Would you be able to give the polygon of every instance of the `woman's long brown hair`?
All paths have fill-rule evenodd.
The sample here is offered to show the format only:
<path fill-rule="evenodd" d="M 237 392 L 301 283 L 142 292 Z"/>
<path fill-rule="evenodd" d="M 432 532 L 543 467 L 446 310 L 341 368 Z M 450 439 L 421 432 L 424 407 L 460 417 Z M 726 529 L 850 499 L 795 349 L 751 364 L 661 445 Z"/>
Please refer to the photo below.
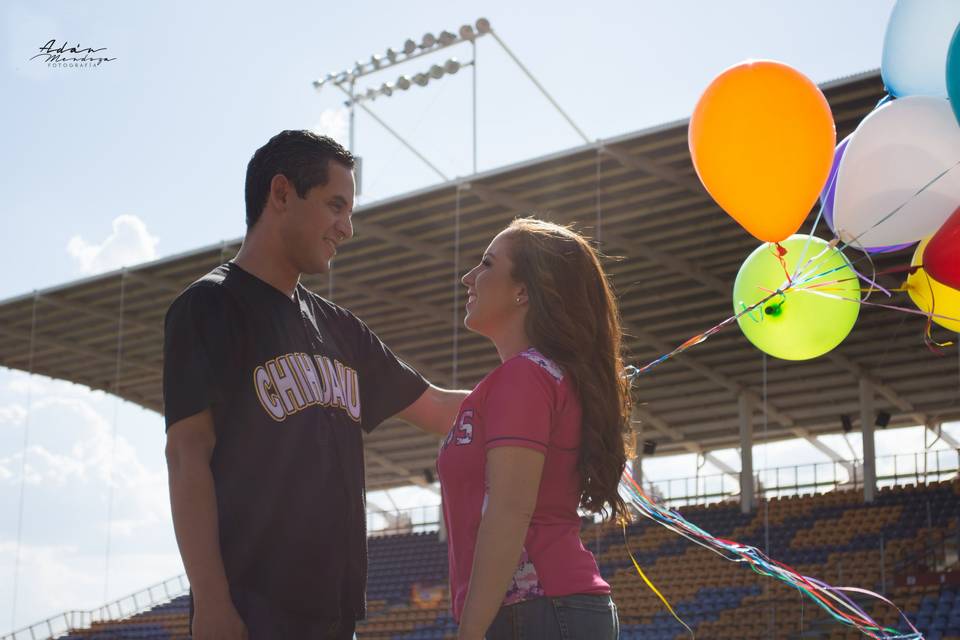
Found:
<path fill-rule="evenodd" d="M 529 303 L 525 324 L 527 335 L 536 349 L 562 367 L 571 380 L 582 405 L 583 425 L 578 464 L 581 480 L 580 507 L 613 519 L 629 519 L 629 514 L 618 489 L 629 451 L 631 402 L 622 356 L 622 332 L 619 314 L 613 291 L 595 250 L 585 238 L 570 228 L 532 218 L 518 218 L 507 227 L 514 280 L 526 286 Z"/>

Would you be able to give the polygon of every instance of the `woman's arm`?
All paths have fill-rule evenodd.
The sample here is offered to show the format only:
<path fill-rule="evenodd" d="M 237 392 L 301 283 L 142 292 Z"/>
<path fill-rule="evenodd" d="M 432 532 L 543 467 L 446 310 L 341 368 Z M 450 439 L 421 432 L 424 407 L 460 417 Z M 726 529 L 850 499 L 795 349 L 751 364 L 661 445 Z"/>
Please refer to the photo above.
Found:
<path fill-rule="evenodd" d="M 489 490 L 487 507 L 481 521 L 473 563 L 470 583 L 461 619 L 458 639 L 463 640 L 481 640 L 498 612 L 518 565 L 531 518 L 535 509 L 544 462 L 544 454 L 529 448 L 505 446 L 491 449 L 487 452 L 486 465 Z"/>

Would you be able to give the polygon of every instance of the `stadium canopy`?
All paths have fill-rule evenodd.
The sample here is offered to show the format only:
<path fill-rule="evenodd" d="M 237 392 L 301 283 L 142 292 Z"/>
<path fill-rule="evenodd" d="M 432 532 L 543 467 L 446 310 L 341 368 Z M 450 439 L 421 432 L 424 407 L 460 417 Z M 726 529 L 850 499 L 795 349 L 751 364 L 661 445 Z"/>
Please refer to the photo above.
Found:
<path fill-rule="evenodd" d="M 356 235 L 335 262 L 331 298 L 359 315 L 400 355 L 438 385 L 472 386 L 499 363 L 496 352 L 486 340 L 457 328 L 464 297 L 457 277 L 475 264 L 489 240 L 515 216 L 533 213 L 561 223 L 572 222 L 600 239 L 619 297 L 631 362 L 642 365 L 732 315 L 731 288 L 740 264 L 758 243 L 715 205 L 698 181 L 689 157 L 686 120 L 605 140 L 358 207 L 355 213 Z M 924 318 L 864 306 L 853 333 L 832 353 L 804 363 L 768 359 L 765 415 L 762 354 L 733 326 L 643 375 L 636 384 L 637 412 L 643 438 L 657 442 L 656 455 L 738 447 L 744 411 L 758 435 L 774 440 L 803 437 L 834 459 L 840 458 L 816 436 L 840 431 L 842 413 L 859 419 L 864 388 L 875 398 L 873 409 L 891 414 L 890 425 L 936 424 L 958 417 L 958 361 L 929 351 L 922 340 Z M 0 301 L 0 366 L 28 370 L 32 319 L 35 311 L 33 372 L 111 392 L 154 411 L 161 411 L 162 323 L 166 307 L 185 286 L 235 254 L 240 239 Z M 426 470 L 434 468 L 437 440 L 400 421 L 391 421 L 366 438 L 369 489 L 425 483 Z M 836 121 L 838 140 L 849 134 L 884 94 L 878 72 L 870 72 L 823 85 Z M 325 276 L 304 278 L 305 285 L 326 296 L 332 287 Z M 878 268 L 909 262 L 908 252 L 878 258 Z M 814 211 L 802 231 L 811 229 Z M 822 225 L 817 235 L 830 237 Z M 898 280 L 880 278 L 895 287 Z"/>

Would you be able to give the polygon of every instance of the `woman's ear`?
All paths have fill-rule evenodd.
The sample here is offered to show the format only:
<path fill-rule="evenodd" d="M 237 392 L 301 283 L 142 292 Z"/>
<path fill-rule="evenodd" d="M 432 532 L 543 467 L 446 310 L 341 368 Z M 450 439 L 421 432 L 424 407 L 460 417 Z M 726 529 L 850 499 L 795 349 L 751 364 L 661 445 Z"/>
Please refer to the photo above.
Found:
<path fill-rule="evenodd" d="M 515 301 L 517 305 L 523 305 L 527 304 L 528 300 L 527 291 L 525 285 L 520 285 L 515 292 Z"/>

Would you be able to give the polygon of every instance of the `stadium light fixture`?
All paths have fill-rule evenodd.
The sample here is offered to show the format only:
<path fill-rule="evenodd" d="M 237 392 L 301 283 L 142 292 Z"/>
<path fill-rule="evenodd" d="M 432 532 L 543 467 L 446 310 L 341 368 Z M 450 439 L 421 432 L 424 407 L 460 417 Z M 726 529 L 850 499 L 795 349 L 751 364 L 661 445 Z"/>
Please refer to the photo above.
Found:
<path fill-rule="evenodd" d="M 407 39 L 400 50 L 388 47 L 384 54 L 373 54 L 367 61 L 357 60 L 349 70 L 341 71 L 333 77 L 333 81 L 338 84 L 350 83 L 363 77 L 447 47 L 466 42 L 473 44 L 478 37 L 492 33 L 489 21 L 481 17 L 474 25 L 462 25 L 456 33 L 445 29 L 437 36 L 430 32 L 424 34 L 419 44 L 412 39 Z M 314 80 L 314 85 L 318 90 L 330 80 Z"/>
<path fill-rule="evenodd" d="M 451 58 L 440 64 L 434 64 L 427 71 L 416 74 L 412 77 L 405 75 L 399 76 L 393 84 L 387 83 L 382 83 L 379 88 L 362 90 L 355 93 L 352 101 L 358 103 L 372 100 L 379 96 L 391 96 L 394 89 L 408 90 L 413 83 L 419 86 L 427 86 L 431 80 L 439 80 L 445 75 L 455 74 L 465 66 L 470 66 L 473 62 L 461 63 L 455 58 Z M 351 106 L 351 100 L 347 100 L 344 105 Z"/>
<path fill-rule="evenodd" d="M 408 37 L 400 49 L 387 48 L 383 54 L 374 54 L 365 60 L 356 60 L 352 68 L 329 74 L 312 82 L 317 91 L 330 84 L 334 85 L 349 97 L 345 103 L 349 110 L 349 149 L 354 151 L 355 107 L 365 101 L 371 101 L 380 96 L 392 97 L 395 89 L 406 91 L 414 84 L 425 87 L 431 79 L 438 80 L 445 75 L 457 73 L 464 66 L 473 66 L 473 128 L 474 150 L 473 168 L 476 173 L 476 40 L 480 37 L 489 34 L 496 38 L 487 19 L 481 17 L 472 25 L 464 24 L 457 31 L 443 30 L 437 35 L 433 32 L 424 33 L 419 43 Z M 452 57 L 442 64 L 434 64 L 424 72 L 411 75 L 401 75 L 393 84 L 383 83 L 377 88 L 358 90 L 357 81 L 365 76 L 385 70 L 460 43 L 469 43 L 473 51 L 472 61 L 461 63 Z M 409 143 L 402 140 L 409 148 Z"/>

